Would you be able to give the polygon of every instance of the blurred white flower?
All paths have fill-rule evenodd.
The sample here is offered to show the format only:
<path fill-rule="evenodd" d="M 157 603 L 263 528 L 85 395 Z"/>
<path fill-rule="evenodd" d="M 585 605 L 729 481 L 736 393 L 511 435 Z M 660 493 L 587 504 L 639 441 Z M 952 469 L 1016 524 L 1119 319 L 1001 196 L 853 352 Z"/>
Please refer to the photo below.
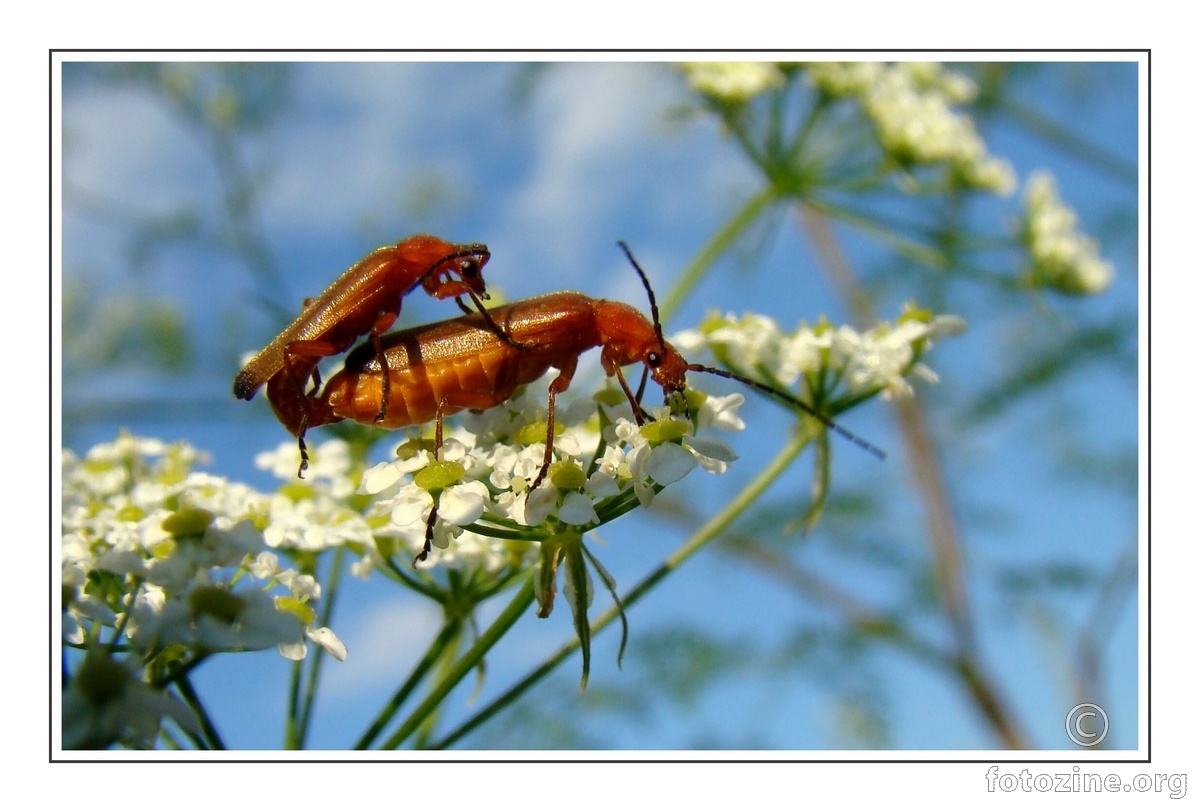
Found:
<path fill-rule="evenodd" d="M 908 378 L 914 375 L 929 380 L 931 371 L 915 362 L 935 340 L 962 332 L 966 326 L 962 319 L 952 316 L 937 316 L 909 306 L 895 324 L 883 323 L 864 333 L 845 326 L 835 327 L 823 320 L 812 326 L 802 323 L 794 332 L 786 333 L 772 320 L 758 315 L 723 315 L 711 311 L 698 330 L 690 331 L 684 339 L 696 355 L 707 347 L 718 360 L 741 374 L 756 377 L 762 373 L 780 384 L 789 385 L 806 375 L 836 383 L 836 390 L 823 394 L 827 402 L 844 397 L 853 400 L 880 392 L 887 396 L 903 396 L 912 393 Z M 742 425 L 735 413 L 720 417 L 730 425 Z M 727 404 L 735 409 L 741 400 Z"/>
<path fill-rule="evenodd" d="M 686 62 L 678 65 L 692 89 L 703 95 L 724 103 L 743 103 L 771 89 L 782 86 L 785 80 L 784 73 L 772 62 Z"/>
<path fill-rule="evenodd" d="M 189 733 L 198 733 L 199 726 L 192 712 L 178 699 L 141 681 L 128 662 L 114 659 L 97 649 L 88 655 L 64 686 L 62 697 L 62 745 L 64 749 L 100 749 L 116 744 L 143 750 L 152 746 L 164 719 L 172 719 Z"/>
<path fill-rule="evenodd" d="M 1092 294 L 1107 289 L 1114 276 L 1112 265 L 1100 259 L 1097 241 L 1077 232 L 1077 215 L 1059 197 L 1053 178 L 1049 173 L 1037 172 L 1032 175 L 1026 184 L 1023 237 L 1032 261 L 1030 276 L 1032 283 L 1070 294 Z"/>
<path fill-rule="evenodd" d="M 831 96 L 852 99 L 860 104 L 865 115 L 875 125 L 881 147 L 900 167 L 945 165 L 963 182 L 971 187 L 1008 195 L 1016 188 L 1015 174 L 1007 162 L 990 155 L 970 116 L 954 111 L 951 107 L 974 99 L 977 89 L 969 78 L 935 63 L 916 62 L 912 63 L 810 63 L 805 65 L 808 82 Z"/>
<path fill-rule="evenodd" d="M 97 445 L 81 458 L 67 451 L 62 456 L 63 501 L 61 558 L 64 646 L 85 649 L 84 657 L 70 675 L 70 687 L 64 695 L 64 741 L 90 747 L 116 742 L 148 747 L 162 716 L 177 714 L 176 699 L 148 685 L 145 676 L 217 651 L 250 651 L 277 646 L 286 657 L 304 656 L 306 639 L 316 639 L 336 655 L 345 651 L 331 630 L 315 628 L 315 612 L 307 605 L 320 597 L 320 586 L 312 576 L 279 566 L 278 556 L 267 549 L 268 536 L 276 547 L 307 551 L 373 539 L 361 515 L 340 503 L 333 493 L 352 494 L 347 464 L 321 446 L 325 466 L 290 497 L 260 493 L 244 485 L 189 469 L 204 456 L 189 446 L 121 434 L 116 442 Z M 88 685 L 108 684 L 114 692 L 103 701 L 87 694 Z M 111 659 L 106 648 L 119 642 L 126 658 Z"/>

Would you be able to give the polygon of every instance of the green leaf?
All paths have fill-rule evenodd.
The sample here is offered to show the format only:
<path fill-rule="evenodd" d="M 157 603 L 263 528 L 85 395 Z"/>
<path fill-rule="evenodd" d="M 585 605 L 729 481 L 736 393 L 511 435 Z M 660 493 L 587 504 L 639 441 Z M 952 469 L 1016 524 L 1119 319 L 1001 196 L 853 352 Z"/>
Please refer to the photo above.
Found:
<path fill-rule="evenodd" d="M 583 661 L 580 688 L 581 693 L 586 689 L 590 668 L 590 643 L 591 631 L 587 611 L 592 599 L 592 590 L 583 550 L 583 546 L 581 542 L 564 548 L 565 567 L 563 592 L 570 605 Z"/>
<path fill-rule="evenodd" d="M 617 590 L 617 583 L 611 574 L 605 569 L 601 563 L 584 545 L 582 549 L 589 562 L 593 565 L 597 573 L 613 600 L 615 605 L 622 628 L 621 639 L 618 652 L 617 662 L 618 668 L 621 668 L 623 657 L 628 639 L 628 624 L 623 605 Z"/>

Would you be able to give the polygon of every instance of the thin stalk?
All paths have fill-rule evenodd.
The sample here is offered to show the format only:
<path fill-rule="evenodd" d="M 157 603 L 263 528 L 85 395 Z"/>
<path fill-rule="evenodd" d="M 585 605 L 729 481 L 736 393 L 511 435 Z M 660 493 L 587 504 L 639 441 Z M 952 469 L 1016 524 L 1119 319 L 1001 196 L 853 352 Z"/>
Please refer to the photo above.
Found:
<path fill-rule="evenodd" d="M 382 745 L 382 749 L 389 750 L 395 749 L 420 727 L 425 719 L 435 712 L 452 689 L 482 660 L 484 656 L 518 620 L 534 602 L 533 580 L 528 579 L 502 613 L 475 643 L 451 668 L 425 699 L 402 724 L 398 730 Z"/>
<path fill-rule="evenodd" d="M 182 675 L 173 682 L 182 698 L 191 710 L 195 713 L 203 734 L 203 743 L 206 749 L 221 750 L 226 749 L 222 739 L 213 722 L 186 675 Z"/>
<path fill-rule="evenodd" d="M 363 750 L 370 746 L 396 714 L 399 708 L 429 671 L 433 668 L 451 642 L 462 632 L 462 623 L 455 621 L 447 621 L 420 661 L 413 669 L 409 676 L 393 695 L 353 747 L 357 750 Z"/>
<path fill-rule="evenodd" d="M 801 211 L 805 213 L 803 217 L 808 218 L 815 211 L 851 225 L 901 255 L 925 266 L 937 269 L 944 269 L 946 265 L 945 256 L 937 249 L 902 236 L 896 231 L 880 224 L 880 218 L 873 214 L 865 214 L 825 201 L 810 199 L 802 204 Z"/>
<path fill-rule="evenodd" d="M 316 645 L 305 686 L 305 695 L 303 704 L 299 711 L 299 718 L 295 726 L 292 740 L 289 744 L 295 743 L 295 749 L 304 749 L 308 734 L 321 673 L 326 653 L 324 648 Z M 340 546 L 335 549 L 330 566 L 329 577 L 324 589 L 326 598 L 322 603 L 322 609 L 318 619 L 319 627 L 328 628 L 330 623 L 338 594 L 346 547 Z"/>
<path fill-rule="evenodd" d="M 720 229 L 678 277 L 660 306 L 660 318 L 666 323 L 691 292 L 700 282 L 707 271 L 720 255 L 724 253 L 741 233 L 758 218 L 762 211 L 777 199 L 776 190 L 768 186 L 754 197 Z"/>

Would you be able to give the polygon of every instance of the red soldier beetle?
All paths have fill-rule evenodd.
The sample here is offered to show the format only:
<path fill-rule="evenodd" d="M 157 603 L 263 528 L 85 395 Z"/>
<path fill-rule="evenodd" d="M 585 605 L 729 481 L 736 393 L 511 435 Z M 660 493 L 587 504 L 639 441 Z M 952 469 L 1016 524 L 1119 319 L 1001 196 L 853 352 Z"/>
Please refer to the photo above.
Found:
<path fill-rule="evenodd" d="M 383 385 L 375 422 L 386 414 L 389 398 L 389 363 L 379 338 L 396 322 L 404 296 L 420 285 L 432 296 L 439 299 L 454 298 L 463 312 L 471 313 L 460 297 L 468 295 L 487 323 L 498 332 L 479 299 L 488 299 L 481 271 L 491 255 L 484 244 L 452 244 L 431 235 L 417 235 L 373 251 L 342 274 L 320 296 L 306 301 L 300 315 L 260 352 L 249 361 L 234 379 L 233 392 L 238 399 L 250 400 L 265 382 L 274 394 L 271 402 L 284 397 L 306 409 L 305 389 L 311 379 L 314 394 L 320 385 L 319 361 L 347 350 L 360 336 L 369 333 L 371 344 L 382 361 Z M 307 467 L 307 456 L 301 443 L 302 459 L 299 474 Z M 520 349 L 520 345 L 501 335 L 511 347 Z"/>
<path fill-rule="evenodd" d="M 441 450 L 444 417 L 466 409 L 483 410 L 507 401 L 519 386 L 535 381 L 553 367 L 559 371 L 548 389 L 546 450 L 543 464 L 529 490 L 535 490 L 546 477 L 553 458 L 555 398 L 568 389 L 582 352 L 601 347 L 601 365 L 607 375 L 615 377 L 629 401 L 637 424 L 644 424 L 645 413 L 640 404 L 641 387 L 635 396 L 620 368 L 638 362 L 663 390 L 666 403 L 686 389 L 686 372 L 703 372 L 738 381 L 805 413 L 882 460 L 886 452 L 840 426 L 792 394 L 725 370 L 687 362 L 663 336 L 654 295 L 647 277 L 624 243 L 618 243 L 642 279 L 650 300 L 653 321 L 629 305 L 573 292 L 559 292 L 514 302 L 489 311 L 391 333 L 380 339 L 381 351 L 372 343 L 363 343 L 346 357 L 344 366 L 329 379 L 320 393 L 297 396 L 296 390 L 275 378 L 268 382 L 268 395 L 282 423 L 302 442 L 307 428 L 347 420 L 394 429 L 435 421 L 435 457 Z M 430 551 L 437 512 L 436 502 L 427 521 L 425 545 L 413 564 L 425 559 Z M 380 405 L 389 377 L 393 395 L 380 418 Z"/>

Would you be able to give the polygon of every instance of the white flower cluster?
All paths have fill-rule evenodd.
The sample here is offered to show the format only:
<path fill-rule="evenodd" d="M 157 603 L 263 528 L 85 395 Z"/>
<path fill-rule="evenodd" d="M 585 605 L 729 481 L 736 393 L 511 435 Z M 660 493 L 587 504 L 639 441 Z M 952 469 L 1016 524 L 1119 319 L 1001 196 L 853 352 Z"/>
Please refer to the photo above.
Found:
<path fill-rule="evenodd" d="M 744 103 L 760 94 L 784 84 L 785 76 L 776 64 L 768 62 L 689 62 L 679 64 L 679 68 L 684 74 L 689 85 L 696 91 L 719 102 L 734 104 Z"/>
<path fill-rule="evenodd" d="M 290 440 L 281 443 L 272 451 L 259 453 L 255 458 L 255 466 L 270 472 L 284 483 L 279 493 L 270 496 L 265 511 L 266 525 L 262 535 L 270 548 L 316 553 L 348 544 L 373 545 L 371 529 L 359 511 L 349 506 L 348 499 L 357 491 L 360 471 L 356 470 L 347 444 L 340 440 L 330 440 L 310 449 L 310 464 L 302 481 L 296 477 L 299 455 L 296 441 Z"/>
<path fill-rule="evenodd" d="M 176 665 L 213 652 L 259 650 L 274 646 L 289 660 L 305 657 L 308 638 L 342 660 L 347 652 L 331 630 L 316 627 L 312 604 L 320 597 L 320 585 L 310 576 L 280 565 L 277 555 L 266 549 L 262 528 L 272 529 L 288 512 L 288 498 L 267 496 L 242 485 L 190 469 L 202 456 L 192 447 L 123 435 L 114 442 L 95 446 L 81 460 L 68 450 L 62 457 L 62 633 L 64 645 L 87 650 L 84 660 L 64 690 L 64 747 L 98 746 L 115 741 L 142 747 L 164 713 L 186 724 L 182 706 L 150 682 Z M 110 656 L 115 649 L 129 652 L 120 662 Z"/>
<path fill-rule="evenodd" d="M 883 323 L 864 333 L 845 326 L 835 327 L 823 319 L 813 326 L 803 323 L 793 332 L 786 332 L 771 318 L 755 314 L 722 316 L 713 310 L 698 328 L 676 336 L 675 345 L 689 358 L 707 349 L 733 369 L 750 376 L 765 375 L 769 381 L 790 387 L 804 375 L 817 375 L 836 384 L 837 392 L 826 391 L 824 400 L 854 402 L 881 392 L 886 397 L 911 395 L 910 376 L 936 383 L 937 375 L 917 360 L 936 339 L 961 333 L 967 325 L 960 317 L 932 314 L 908 305 L 895 324 Z"/>
<path fill-rule="evenodd" d="M 945 165 L 963 182 L 972 187 L 1008 195 L 1016 188 L 1015 174 L 1008 163 L 989 154 L 970 117 L 952 110 L 952 106 L 973 100 L 977 89 L 968 78 L 934 63 L 810 63 L 805 65 L 808 81 L 831 97 L 857 99 L 868 118 L 875 124 L 883 150 L 902 167 Z"/>
<path fill-rule="evenodd" d="M 722 439 L 696 436 L 696 432 L 712 428 L 739 430 L 743 427 L 735 412 L 743 396 L 720 398 L 693 393 L 699 404 L 695 422 L 656 408 L 653 420 L 639 427 L 623 394 L 610 387 L 595 398 L 580 398 L 556 404 L 555 460 L 537 489 L 530 489 L 544 462 L 546 423 L 530 417 L 545 414 L 548 377 L 527 387 L 523 393 L 483 413 L 466 415 L 460 426 L 449 429 L 438 461 L 428 441 L 411 441 L 398 448 L 398 458 L 367 470 L 360 491 L 375 498 L 366 516 L 377 538 L 389 537 L 415 555 L 424 545 L 427 520 L 436 500 L 438 519 L 434 528 L 433 553 L 421 567 L 481 568 L 489 572 L 534 564 L 538 557 L 535 541 L 563 532 L 583 533 L 621 515 L 635 504 L 649 505 L 658 487 L 672 484 L 698 466 L 719 474 L 737 457 Z"/>
<path fill-rule="evenodd" d="M 1077 218 L 1075 212 L 1060 200 L 1053 178 L 1045 171 L 1032 174 L 1026 186 L 1023 225 L 1023 238 L 1032 259 L 1032 280 L 1034 284 L 1049 287 L 1065 293 L 1078 294 L 1098 293 L 1108 287 L 1115 275 L 1112 266 L 1100 258 L 1098 246 L 1094 240 L 1077 232 Z"/>

